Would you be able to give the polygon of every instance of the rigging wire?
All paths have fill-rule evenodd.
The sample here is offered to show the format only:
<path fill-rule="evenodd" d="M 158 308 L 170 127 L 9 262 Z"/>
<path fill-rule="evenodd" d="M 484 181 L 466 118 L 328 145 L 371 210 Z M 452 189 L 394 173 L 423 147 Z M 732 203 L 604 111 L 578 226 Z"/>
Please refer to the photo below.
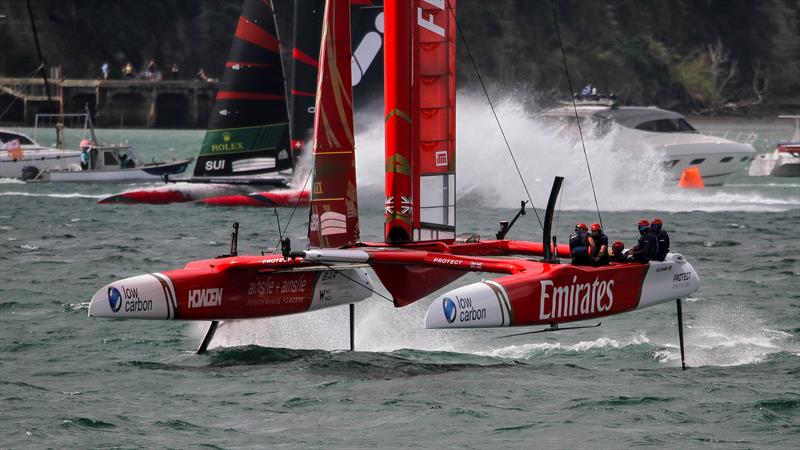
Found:
<path fill-rule="evenodd" d="M 281 244 L 282 237 L 286 235 L 289 225 L 290 225 L 294 215 L 299 206 L 302 199 L 302 192 L 304 192 L 313 173 L 313 165 L 310 169 L 305 181 L 293 207 L 290 215 L 285 227 L 284 227 L 282 232 L 279 231 L 279 235 L 280 237 L 277 243 L 272 252 L 273 254 L 277 252 L 278 248 Z"/>
<path fill-rule="evenodd" d="M 559 45 L 562 56 L 565 71 L 569 89 L 570 96 L 574 110 L 582 147 L 585 158 L 588 173 L 596 207 L 599 223 L 600 221 L 601 228 L 603 228 L 602 220 L 593 179 L 592 173 L 589 162 L 581 126 L 580 119 L 578 115 L 576 103 L 573 94 L 573 88 L 569 74 L 564 50 L 559 28 L 555 6 L 555 0 L 550 0 L 550 4 L 555 28 L 558 38 Z"/>
<path fill-rule="evenodd" d="M 20 98 L 20 97 L 12 95 L 13 98 L 7 107 L 0 115 L 1 120 L 11 108 Z M 30 79 L 37 75 L 40 70 L 44 69 L 44 64 L 40 64 L 38 67 L 31 72 L 27 74 L 22 78 L 26 79 Z M 33 87 L 31 84 L 22 94 L 33 93 Z"/>
<path fill-rule="evenodd" d="M 491 100 L 486 87 L 478 69 L 477 64 L 470 50 L 467 40 L 452 8 L 448 2 L 448 9 L 456 25 L 457 30 L 460 36 L 477 76 L 491 110 L 516 170 L 521 181 L 529 201 L 541 228 L 544 228 L 523 176 L 514 156 L 507 138 Z"/>

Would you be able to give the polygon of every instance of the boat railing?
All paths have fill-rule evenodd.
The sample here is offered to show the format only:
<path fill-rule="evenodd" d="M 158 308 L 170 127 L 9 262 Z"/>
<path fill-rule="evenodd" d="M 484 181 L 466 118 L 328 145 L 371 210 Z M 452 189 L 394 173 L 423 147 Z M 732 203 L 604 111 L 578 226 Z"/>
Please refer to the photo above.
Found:
<path fill-rule="evenodd" d="M 704 130 L 700 132 L 705 135 L 716 137 L 733 141 L 739 143 L 752 145 L 758 139 L 758 133 L 747 131 L 724 130 L 720 131 L 713 130 L 711 131 Z"/>
<path fill-rule="evenodd" d="M 40 138 L 39 134 L 40 130 L 47 130 L 48 139 L 53 136 L 49 133 L 55 132 L 55 147 L 64 149 L 65 145 L 65 134 L 67 130 L 76 130 L 78 133 L 77 139 L 79 140 L 87 138 L 89 133 L 89 115 L 86 113 L 70 113 L 68 114 L 36 114 L 35 119 L 33 135 L 33 139 L 39 143 Z M 70 137 L 75 139 L 75 136 Z"/>

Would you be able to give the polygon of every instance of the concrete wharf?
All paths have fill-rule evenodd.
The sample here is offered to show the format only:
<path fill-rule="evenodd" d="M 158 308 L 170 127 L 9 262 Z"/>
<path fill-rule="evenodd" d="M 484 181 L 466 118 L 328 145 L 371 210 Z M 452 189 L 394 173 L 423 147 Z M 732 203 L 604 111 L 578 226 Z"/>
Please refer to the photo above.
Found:
<path fill-rule="evenodd" d="M 217 90 L 217 81 L 181 80 L 145 80 L 141 79 L 119 80 L 75 79 L 49 80 L 50 98 L 42 78 L 0 78 L 0 113 L 6 112 L 0 119 L 0 123 L 33 126 L 36 113 L 57 113 L 63 104 L 63 113 L 82 113 L 87 103 L 97 127 L 118 127 L 122 124 L 125 128 L 205 128 Z"/>

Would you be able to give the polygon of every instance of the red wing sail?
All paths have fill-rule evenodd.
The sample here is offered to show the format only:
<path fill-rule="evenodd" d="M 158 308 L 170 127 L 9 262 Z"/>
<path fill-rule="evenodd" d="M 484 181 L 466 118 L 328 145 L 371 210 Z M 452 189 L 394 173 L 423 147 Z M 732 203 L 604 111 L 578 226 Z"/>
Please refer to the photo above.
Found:
<path fill-rule="evenodd" d="M 455 0 L 399 0 L 385 5 L 385 89 L 386 169 L 385 240 L 390 243 L 448 239 L 454 238 L 455 228 Z"/>
<path fill-rule="evenodd" d="M 326 4 L 324 14 L 317 89 L 313 143 L 314 161 L 312 195 L 309 224 L 309 242 L 312 247 L 340 247 L 356 243 L 359 238 L 359 229 L 356 185 L 351 70 L 350 2 L 346 0 L 329 0 Z"/>

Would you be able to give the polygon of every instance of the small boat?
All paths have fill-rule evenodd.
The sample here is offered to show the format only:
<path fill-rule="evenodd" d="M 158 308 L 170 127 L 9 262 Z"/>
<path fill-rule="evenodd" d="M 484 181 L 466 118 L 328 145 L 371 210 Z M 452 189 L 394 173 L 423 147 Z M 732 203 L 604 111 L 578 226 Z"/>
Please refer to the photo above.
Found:
<path fill-rule="evenodd" d="M 779 118 L 784 119 L 795 119 L 795 132 L 790 142 L 780 143 L 774 151 L 757 155 L 751 164 L 748 172 L 750 176 L 800 177 L 800 115 L 780 115 Z"/>
<path fill-rule="evenodd" d="M 34 179 L 43 171 L 53 169 L 64 169 L 74 166 L 80 167 L 80 160 L 81 150 L 67 150 L 51 147 L 42 146 L 25 134 L 5 129 L 0 129 L 0 153 L 0 178 L 6 178 L 28 180 Z"/>
<path fill-rule="evenodd" d="M 614 95 L 597 94 L 591 87 L 587 86 L 582 93 L 575 95 L 575 109 L 571 102 L 565 102 L 564 106 L 548 110 L 541 115 L 545 118 L 555 118 L 573 125 L 577 109 L 577 115 L 596 124 L 601 133 L 610 131 L 613 124 L 619 125 L 619 133 L 615 139 L 615 146 L 622 150 L 638 151 L 649 147 L 660 153 L 663 166 L 672 179 L 678 180 L 687 168 L 698 168 L 706 186 L 723 185 L 729 177 L 743 168 L 745 163 L 754 158 L 755 150 L 749 142 L 736 142 L 730 139 L 703 134 L 696 130 L 682 114 L 651 106 L 620 106 Z M 569 129 L 568 125 L 560 128 L 559 132 Z"/>
<path fill-rule="evenodd" d="M 72 164 L 68 167 L 63 169 L 45 169 L 35 181 L 66 182 L 82 182 L 86 183 L 107 182 L 152 181 L 161 181 L 166 177 L 183 173 L 194 158 L 160 162 L 144 163 L 130 145 L 105 145 L 92 148 L 89 151 L 91 161 L 88 170 L 82 170 L 80 165 Z"/>

